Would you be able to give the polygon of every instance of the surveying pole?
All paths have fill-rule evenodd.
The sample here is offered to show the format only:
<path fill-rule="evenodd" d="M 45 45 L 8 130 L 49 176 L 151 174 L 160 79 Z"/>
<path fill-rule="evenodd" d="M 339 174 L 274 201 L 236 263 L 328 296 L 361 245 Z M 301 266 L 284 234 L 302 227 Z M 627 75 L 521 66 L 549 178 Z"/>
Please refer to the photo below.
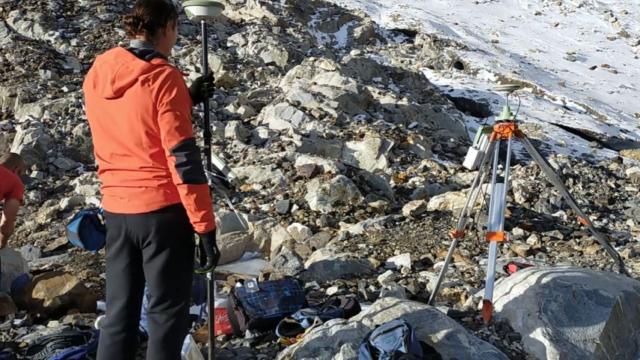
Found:
<path fill-rule="evenodd" d="M 202 53 L 201 66 L 201 71 L 203 76 L 207 75 L 209 71 L 208 60 L 208 37 L 207 20 L 211 20 L 219 16 L 224 8 L 222 4 L 216 1 L 206 0 L 188 0 L 183 3 L 183 7 L 188 18 L 192 21 L 200 24 L 201 30 Z M 214 359 L 215 334 L 214 320 L 215 314 L 215 286 L 214 271 L 207 273 L 207 295 L 208 317 L 207 321 L 208 325 L 208 360 Z M 203 128 L 204 148 L 207 172 L 212 172 L 212 146 L 211 148 L 212 136 L 210 118 L 209 98 L 206 98 L 203 102 L 204 120 Z"/>

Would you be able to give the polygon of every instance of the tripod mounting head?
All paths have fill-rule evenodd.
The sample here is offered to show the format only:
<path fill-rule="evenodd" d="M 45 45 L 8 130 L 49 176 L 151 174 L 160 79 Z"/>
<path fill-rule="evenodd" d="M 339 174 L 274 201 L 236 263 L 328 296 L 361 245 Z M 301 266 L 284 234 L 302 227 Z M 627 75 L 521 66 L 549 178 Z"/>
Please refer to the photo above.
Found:
<path fill-rule="evenodd" d="M 508 84 L 501 84 L 494 87 L 495 91 L 500 92 L 506 92 L 506 103 L 503 107 L 501 114 L 495 119 L 497 122 L 514 121 L 516 120 L 516 116 L 512 112 L 509 103 L 509 96 L 514 92 L 521 89 L 522 85 L 514 83 Z"/>
<path fill-rule="evenodd" d="M 191 21 L 196 22 L 204 21 L 218 17 L 221 14 L 225 7 L 221 2 L 210 0 L 186 0 L 182 5 L 187 16 Z"/>

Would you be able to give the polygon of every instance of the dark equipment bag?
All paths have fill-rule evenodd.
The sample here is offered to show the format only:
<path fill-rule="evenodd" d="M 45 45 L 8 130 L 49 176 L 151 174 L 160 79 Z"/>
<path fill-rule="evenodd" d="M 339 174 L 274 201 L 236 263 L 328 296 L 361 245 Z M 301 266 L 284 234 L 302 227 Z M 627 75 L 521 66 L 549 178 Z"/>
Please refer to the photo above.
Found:
<path fill-rule="evenodd" d="M 24 356 L 29 359 L 36 360 L 84 360 L 95 359 L 98 343 L 98 331 L 84 331 L 73 329 L 68 330 L 64 330 L 58 333 L 41 337 L 26 349 Z"/>
<path fill-rule="evenodd" d="M 274 330 L 279 321 L 306 306 L 305 291 L 297 280 L 290 278 L 286 278 L 281 280 L 261 282 L 257 291 L 250 291 L 244 286 L 234 287 L 230 294 L 227 307 L 229 320 L 236 336 L 240 336 L 247 330 L 262 332 Z"/>

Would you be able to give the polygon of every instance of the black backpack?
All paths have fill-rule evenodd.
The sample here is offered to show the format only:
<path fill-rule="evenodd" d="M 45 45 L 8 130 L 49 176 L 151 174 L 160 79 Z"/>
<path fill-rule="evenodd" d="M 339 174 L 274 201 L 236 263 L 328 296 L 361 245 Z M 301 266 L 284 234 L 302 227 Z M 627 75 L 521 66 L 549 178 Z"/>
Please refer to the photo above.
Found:
<path fill-rule="evenodd" d="M 306 300 L 304 290 L 298 281 L 292 278 L 288 278 L 280 280 L 261 282 L 256 290 L 243 286 L 234 287 L 230 294 L 227 308 L 229 321 L 236 336 L 240 336 L 247 330 L 262 332 L 273 330 L 283 318 L 292 314 L 306 306 Z"/>

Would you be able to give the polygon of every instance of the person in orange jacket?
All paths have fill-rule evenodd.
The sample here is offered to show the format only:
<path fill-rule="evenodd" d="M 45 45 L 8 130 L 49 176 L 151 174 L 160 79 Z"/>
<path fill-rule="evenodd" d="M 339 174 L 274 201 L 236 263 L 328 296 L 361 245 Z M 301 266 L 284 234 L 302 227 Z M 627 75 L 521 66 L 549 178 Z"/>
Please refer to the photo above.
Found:
<path fill-rule="evenodd" d="M 207 255 L 201 272 L 211 271 L 220 257 L 215 238 L 215 224 L 210 191 L 191 123 L 192 106 L 208 99 L 213 89 L 213 79 L 211 75 L 198 78 L 190 88 L 186 86 L 182 73 L 167 61 L 177 40 L 177 10 L 171 2 L 164 0 L 137 0 L 131 13 L 123 19 L 131 41 L 128 48 L 116 47 L 98 56 L 84 80 L 85 108 L 91 131 L 101 188 L 107 233 L 106 248 L 106 296 L 107 310 L 99 341 L 98 359 L 134 359 L 137 345 L 137 332 L 144 287 L 147 283 L 149 294 L 147 360 L 179 360 L 182 342 L 188 330 L 188 312 L 194 264 L 194 230 L 200 238 L 201 252 Z"/>
<path fill-rule="evenodd" d="M 24 192 L 24 185 L 20 178 L 24 173 L 26 169 L 26 163 L 19 154 L 13 153 L 8 153 L 0 157 L 0 202 L 3 206 L 0 215 L 0 249 L 4 248 L 7 244 L 9 239 L 13 234 L 18 213 L 23 202 Z"/>

